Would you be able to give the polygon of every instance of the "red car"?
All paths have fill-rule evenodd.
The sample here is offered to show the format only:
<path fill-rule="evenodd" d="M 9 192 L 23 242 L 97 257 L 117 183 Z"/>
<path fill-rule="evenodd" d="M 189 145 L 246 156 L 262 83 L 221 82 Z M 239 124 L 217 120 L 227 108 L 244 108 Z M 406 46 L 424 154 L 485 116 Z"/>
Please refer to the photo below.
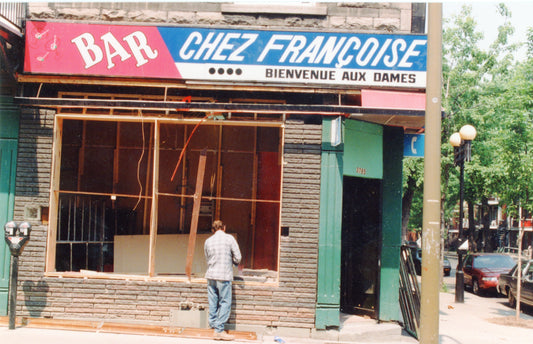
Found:
<path fill-rule="evenodd" d="M 496 290 L 498 283 L 498 279 L 501 274 L 509 272 L 514 266 L 515 262 L 509 255 L 494 253 L 474 253 L 466 256 L 463 266 L 464 278 L 464 285 L 472 288 L 473 293 L 477 295 L 481 293 L 481 291 Z"/>

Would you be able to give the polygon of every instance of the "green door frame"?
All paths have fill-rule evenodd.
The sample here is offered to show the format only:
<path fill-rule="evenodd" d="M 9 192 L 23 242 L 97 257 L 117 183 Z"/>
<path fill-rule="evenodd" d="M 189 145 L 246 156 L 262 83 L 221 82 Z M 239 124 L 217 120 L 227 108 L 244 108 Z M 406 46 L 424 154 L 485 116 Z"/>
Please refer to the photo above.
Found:
<path fill-rule="evenodd" d="M 0 224 L 3 239 L 3 230 L 4 225 L 7 221 L 12 220 L 14 209 L 15 181 L 18 143 L 19 111 L 12 103 L 12 97 L 0 96 Z M 0 240 L 0 316 L 7 316 L 7 310 L 11 254 L 4 239 Z"/>
<path fill-rule="evenodd" d="M 348 174 L 357 176 L 359 170 L 353 166 L 345 167 L 345 145 L 331 146 L 330 139 L 333 119 L 324 117 L 322 135 L 321 190 L 320 201 L 319 243 L 317 289 L 317 301 L 315 321 L 315 329 L 322 329 L 340 325 L 340 294 L 342 214 L 342 200 L 344 168 Z M 388 321 L 401 320 L 399 301 L 399 264 L 401 240 L 401 214 L 403 147 L 403 128 L 383 127 L 382 142 L 382 161 L 371 163 L 365 173 L 372 173 L 372 178 L 382 174 L 382 234 L 381 261 L 378 314 L 378 319 Z M 362 122 L 351 123 L 350 127 L 362 132 L 362 136 L 368 139 L 366 134 L 381 135 L 379 126 Z M 356 157 L 348 161 L 356 161 L 361 157 Z M 373 157 L 366 152 L 362 153 L 368 157 Z"/>
<path fill-rule="evenodd" d="M 315 317 L 315 329 L 325 329 L 329 326 L 339 326 L 340 292 L 341 272 L 340 268 L 341 260 L 342 191 L 343 187 L 343 144 L 332 146 L 331 141 L 331 130 L 333 119 L 329 118 L 323 118 L 322 141 L 321 181 L 320 204 L 319 241 L 317 291 L 317 303 Z"/>
<path fill-rule="evenodd" d="M 382 237 L 380 279 L 379 306 L 379 320 L 386 321 L 401 321 L 401 311 L 399 301 L 399 280 L 402 214 L 402 188 L 403 160 L 403 139 L 404 135 L 403 128 L 393 127 L 384 127 L 383 144 L 383 171 L 382 194 Z"/>

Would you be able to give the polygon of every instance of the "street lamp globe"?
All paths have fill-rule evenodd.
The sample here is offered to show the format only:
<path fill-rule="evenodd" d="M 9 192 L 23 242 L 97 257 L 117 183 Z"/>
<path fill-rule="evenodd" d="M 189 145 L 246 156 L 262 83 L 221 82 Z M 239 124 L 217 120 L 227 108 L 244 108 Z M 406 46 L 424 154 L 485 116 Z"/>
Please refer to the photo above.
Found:
<path fill-rule="evenodd" d="M 471 125 L 464 125 L 460 130 L 460 136 L 463 140 L 467 141 L 471 141 L 475 139 L 477 133 L 475 128 Z"/>
<path fill-rule="evenodd" d="M 458 147 L 461 145 L 462 139 L 460 133 L 457 132 L 451 135 L 449 140 L 450 144 L 454 147 Z"/>

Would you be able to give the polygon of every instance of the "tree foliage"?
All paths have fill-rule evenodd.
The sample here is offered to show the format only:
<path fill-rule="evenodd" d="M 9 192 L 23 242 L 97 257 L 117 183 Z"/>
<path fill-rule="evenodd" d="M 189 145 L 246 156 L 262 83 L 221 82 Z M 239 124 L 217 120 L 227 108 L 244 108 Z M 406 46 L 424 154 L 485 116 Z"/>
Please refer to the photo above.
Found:
<path fill-rule="evenodd" d="M 472 161 L 465 163 L 465 200 L 470 204 L 482 204 L 491 196 L 495 196 L 508 206 L 511 214 L 515 216 L 518 205 L 533 211 L 531 198 L 533 158 L 532 150 L 533 128 L 533 29 L 529 29 L 527 47 L 529 56 L 527 60 L 519 63 L 514 60 L 519 45 L 510 43 L 509 37 L 515 32 L 511 22 L 511 13 L 504 4 L 499 4 L 496 9 L 504 19 L 504 24 L 498 28 L 498 36 L 485 51 L 479 45 L 484 36 L 477 28 L 469 6 L 463 6 L 462 11 L 445 24 L 443 35 L 443 78 L 442 103 L 445 113 L 441 131 L 442 220 L 446 223 L 453 215 L 459 196 L 459 170 L 453 165 L 453 149 L 448 142 L 450 135 L 466 124 L 471 124 L 477 129 L 478 135 L 472 143 Z M 412 201 L 410 227 L 421 226 L 421 208 L 422 188 L 421 163 L 415 171 L 409 161 L 404 171 L 405 176 L 404 190 L 408 190 L 408 180 L 414 178 L 418 180 L 416 192 Z"/>

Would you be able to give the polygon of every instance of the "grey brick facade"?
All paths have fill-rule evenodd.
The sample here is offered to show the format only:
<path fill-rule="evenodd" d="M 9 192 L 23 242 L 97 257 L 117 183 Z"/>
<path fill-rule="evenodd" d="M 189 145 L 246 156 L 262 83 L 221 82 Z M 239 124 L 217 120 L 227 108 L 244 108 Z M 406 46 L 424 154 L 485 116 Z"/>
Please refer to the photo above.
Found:
<path fill-rule="evenodd" d="M 309 125 L 297 120 L 288 120 L 285 127 L 284 175 L 283 186 L 282 227 L 289 227 L 289 236 L 281 237 L 280 252 L 279 286 L 234 283 L 234 306 L 230 322 L 249 325 L 313 328 L 316 294 L 319 206 L 321 125 Z M 207 308 L 207 296 L 205 283 L 168 282 L 114 279 L 71 278 L 45 277 L 44 270 L 46 248 L 47 226 L 34 222 L 31 238 L 20 259 L 18 306 L 17 314 L 21 316 L 136 321 L 148 323 L 169 323 L 172 312 L 185 303 L 195 308 Z M 21 119 L 15 207 L 15 220 L 23 220 L 25 205 L 48 207 L 52 153 L 53 111 L 25 109 Z"/>

